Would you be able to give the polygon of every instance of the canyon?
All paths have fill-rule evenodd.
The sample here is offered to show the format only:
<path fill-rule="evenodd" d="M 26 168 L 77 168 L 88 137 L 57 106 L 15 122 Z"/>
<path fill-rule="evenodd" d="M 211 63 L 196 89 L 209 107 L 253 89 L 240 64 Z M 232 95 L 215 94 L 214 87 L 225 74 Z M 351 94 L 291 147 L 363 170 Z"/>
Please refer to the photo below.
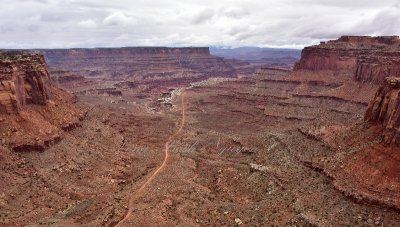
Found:
<path fill-rule="evenodd" d="M 61 86 L 74 92 L 105 93 L 113 93 L 117 95 L 122 92 L 123 88 L 139 88 L 140 92 L 133 94 L 129 94 L 132 98 L 143 99 L 162 92 L 168 92 L 169 88 L 184 86 L 188 86 L 193 82 L 199 82 L 214 77 L 232 78 L 244 75 L 250 75 L 262 66 L 251 64 L 242 60 L 224 59 L 224 58 L 211 55 L 208 47 L 169 48 L 165 47 L 126 47 L 123 48 L 68 49 L 38 50 L 35 51 L 44 54 L 49 65 L 49 70 L 55 79 Z M 111 84 L 112 80 L 116 83 Z M 127 93 L 133 93 L 128 90 Z"/>
<path fill-rule="evenodd" d="M 6 226 L 213 226 L 329 226 L 334 225 L 365 226 L 396 226 L 399 222 L 400 194 L 399 115 L 398 111 L 400 82 L 399 78 L 400 40 L 397 36 L 383 37 L 345 36 L 335 40 L 304 48 L 300 59 L 292 68 L 278 60 L 273 64 L 256 64 L 243 58 L 233 59 L 213 56 L 207 47 L 191 48 L 137 47 L 113 48 L 37 50 L 1 55 L 0 122 L 3 142 L 0 148 L 1 177 L 6 180 L 0 186 L 4 189 L 0 197 L 0 224 Z M 44 142 L 53 135 L 59 135 L 54 142 Z"/>
<path fill-rule="evenodd" d="M 157 85 L 161 83 L 171 86 L 187 85 L 191 82 L 200 81 L 212 77 L 236 77 L 238 74 L 232 65 L 228 64 L 221 58 L 210 55 L 209 48 L 205 47 L 190 48 L 138 47 L 126 48 L 109 48 L 87 49 L 51 50 L 38 50 L 46 56 L 49 66 L 53 70 L 55 76 L 72 73 L 76 76 L 77 75 L 85 76 L 91 78 L 104 78 L 107 80 L 114 79 L 123 80 L 129 83 L 145 86 L 150 90 L 161 88 Z"/>

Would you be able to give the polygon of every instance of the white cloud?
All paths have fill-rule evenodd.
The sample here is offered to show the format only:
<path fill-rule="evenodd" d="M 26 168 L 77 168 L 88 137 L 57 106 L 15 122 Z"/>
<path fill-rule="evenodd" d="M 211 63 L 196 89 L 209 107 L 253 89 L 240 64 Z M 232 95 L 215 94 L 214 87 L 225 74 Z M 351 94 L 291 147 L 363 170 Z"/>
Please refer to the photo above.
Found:
<path fill-rule="evenodd" d="M 120 12 L 116 12 L 104 18 L 103 23 L 104 25 L 111 26 L 124 26 L 132 24 L 133 24 L 137 21 L 134 18 L 126 16 L 124 13 Z"/>
<path fill-rule="evenodd" d="M 244 17 L 249 15 L 250 13 L 246 10 L 242 8 L 226 8 L 224 7 L 220 9 L 220 14 L 227 17 L 231 18 L 240 19 Z"/>

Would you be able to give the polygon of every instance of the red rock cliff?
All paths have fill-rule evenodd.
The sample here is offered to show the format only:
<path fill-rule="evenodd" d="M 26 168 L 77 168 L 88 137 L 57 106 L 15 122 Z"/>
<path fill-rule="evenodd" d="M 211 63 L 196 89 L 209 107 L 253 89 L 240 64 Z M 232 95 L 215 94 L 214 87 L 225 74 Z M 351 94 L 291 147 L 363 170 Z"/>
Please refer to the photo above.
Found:
<path fill-rule="evenodd" d="M 369 54 L 362 55 L 358 58 L 357 63 L 357 67 L 355 75 L 355 80 L 365 82 L 371 82 L 377 84 L 382 83 L 386 77 L 393 76 L 400 76 L 400 51 L 376 51 L 378 52 L 373 52 Z"/>
<path fill-rule="evenodd" d="M 4 52 L 0 51 L 0 144 L 4 146 L 8 146 L 16 151 L 44 150 L 52 144 L 59 141 L 63 135 L 63 130 L 69 130 L 79 125 L 80 120 L 84 114 L 76 104 L 76 97 L 57 87 L 51 80 L 43 55 L 20 51 L 8 51 Z"/>
<path fill-rule="evenodd" d="M 21 107 L 30 104 L 45 105 L 47 100 L 51 97 L 50 87 L 51 83 L 50 77 L 44 59 L 43 55 L 37 54 L 26 54 L 14 52 L 10 52 L 6 53 L 0 53 L 0 113 L 14 113 L 19 111 Z"/>
<path fill-rule="evenodd" d="M 367 36 L 343 36 L 337 40 L 322 42 L 318 45 L 307 47 L 303 49 L 300 61 L 294 67 L 295 71 L 307 70 L 312 71 L 320 71 L 327 70 L 347 73 L 353 76 L 354 80 L 365 83 L 372 83 L 379 84 L 383 81 L 385 77 L 392 76 L 400 76 L 400 40 L 398 36 L 369 37 Z"/>
<path fill-rule="evenodd" d="M 384 143 L 388 145 L 400 146 L 400 77 L 387 77 L 385 81 L 383 86 L 379 88 L 374 98 L 369 105 L 369 106 L 365 115 L 365 119 L 369 122 L 381 125 L 385 128 L 384 133 Z"/>

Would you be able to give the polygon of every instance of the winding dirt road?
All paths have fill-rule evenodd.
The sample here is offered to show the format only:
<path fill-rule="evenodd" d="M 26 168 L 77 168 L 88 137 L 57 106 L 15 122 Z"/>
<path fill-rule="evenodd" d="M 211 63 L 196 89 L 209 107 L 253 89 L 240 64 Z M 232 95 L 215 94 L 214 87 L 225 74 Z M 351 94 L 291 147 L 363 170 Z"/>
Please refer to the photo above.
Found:
<path fill-rule="evenodd" d="M 135 199 L 140 195 L 141 195 L 146 186 L 157 176 L 159 172 L 165 168 L 169 155 L 169 145 L 178 134 L 182 131 L 185 122 L 185 118 L 184 97 L 184 93 L 182 90 L 181 96 L 181 100 L 182 114 L 181 123 L 179 128 L 175 133 L 170 136 L 165 144 L 165 155 L 164 159 L 162 163 L 150 176 L 146 181 L 138 190 L 133 192 L 130 197 L 129 200 L 128 211 L 127 213 L 122 220 L 118 222 L 115 226 L 116 227 L 122 226 L 124 222 L 125 222 L 131 217 L 133 210 L 135 204 L 134 203 Z"/>

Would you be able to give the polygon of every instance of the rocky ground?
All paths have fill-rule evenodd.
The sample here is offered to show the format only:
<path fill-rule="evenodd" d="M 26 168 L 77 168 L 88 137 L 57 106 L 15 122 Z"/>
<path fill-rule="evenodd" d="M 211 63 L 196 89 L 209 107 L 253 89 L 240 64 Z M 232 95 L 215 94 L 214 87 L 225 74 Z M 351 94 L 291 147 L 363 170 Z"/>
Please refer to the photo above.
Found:
<path fill-rule="evenodd" d="M 213 79 L 179 90 L 172 91 L 170 95 L 160 94 L 151 98 L 133 100 L 132 96 L 119 96 L 91 94 L 79 95 L 79 103 L 88 107 L 88 112 L 80 127 L 68 132 L 63 140 L 43 152 L 15 153 L 3 147 L 1 162 L 3 179 L 9 179 L 3 188 L 8 188 L 2 195 L 1 224 L 7 226 L 23 225 L 38 226 L 96 226 L 113 225 L 122 219 L 128 208 L 128 199 L 160 164 L 164 157 L 164 144 L 169 136 L 178 128 L 181 117 L 180 95 L 185 94 L 186 121 L 183 130 L 172 143 L 166 167 L 148 184 L 141 195 L 135 199 L 132 216 L 121 226 L 171 226 L 178 225 L 189 226 L 274 225 L 321 226 L 338 225 L 361 226 L 396 226 L 400 218 L 397 211 L 390 208 L 357 201 L 335 189 L 331 179 L 308 161 L 316 158 L 332 156 L 336 153 L 327 144 L 311 136 L 310 129 L 320 129 L 325 140 L 329 141 L 329 132 L 340 132 L 347 128 L 350 122 L 362 122 L 362 115 L 366 108 L 364 104 L 346 102 L 324 98 L 305 97 L 292 95 L 300 85 L 276 80 L 286 76 L 283 71 L 271 71 L 260 75 L 238 79 Z"/>
<path fill-rule="evenodd" d="M 60 133 L 60 139 L 39 150 L 26 151 L 13 149 L 8 140 L 0 144 L 1 191 L 0 198 L 0 226 L 255 226 L 398 226 L 400 219 L 398 207 L 399 160 L 397 147 L 385 147 L 381 144 L 383 127 L 364 120 L 364 115 L 378 83 L 358 83 L 350 71 L 343 71 L 339 74 L 325 70 L 309 73 L 303 70 L 293 72 L 265 67 L 253 75 L 218 78 L 203 77 L 199 74 L 179 74 L 140 83 L 127 77 L 109 77 L 102 75 L 83 76 L 67 72 L 58 73 L 59 83 L 77 96 L 73 103 L 67 102 L 74 111 L 74 119 L 82 112 L 79 124 L 64 129 L 55 124 Z M 55 122 L 69 112 L 50 113 L 57 103 L 49 103 L 45 107 L 29 106 L 21 109 L 32 111 Z M 340 57 L 341 67 L 356 61 Z M 1 117 L 0 124 L 8 126 L 9 117 Z M 63 99 L 63 94 L 56 92 L 55 102 Z M 164 160 L 166 165 L 159 169 Z M 333 66 L 328 62 L 324 67 Z"/>

